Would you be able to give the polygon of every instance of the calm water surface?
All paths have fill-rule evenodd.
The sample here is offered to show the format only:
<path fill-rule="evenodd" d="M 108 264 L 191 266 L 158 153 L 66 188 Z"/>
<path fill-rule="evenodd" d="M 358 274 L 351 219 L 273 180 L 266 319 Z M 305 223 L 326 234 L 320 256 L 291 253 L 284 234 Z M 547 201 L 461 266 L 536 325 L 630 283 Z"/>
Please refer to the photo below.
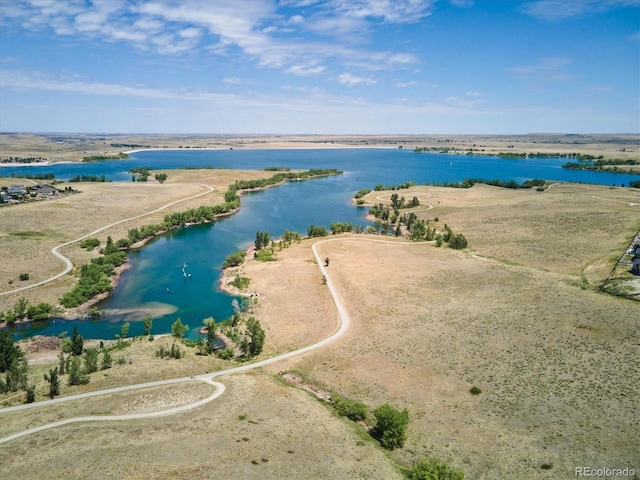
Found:
<path fill-rule="evenodd" d="M 377 184 L 397 184 L 411 180 L 419 183 L 460 181 L 466 178 L 476 178 L 524 181 L 532 178 L 613 185 L 627 184 L 639 176 L 561 169 L 567 159 L 502 159 L 494 157 L 419 154 L 400 149 L 331 149 L 327 150 L 161 150 L 134 153 L 127 160 L 82 164 L 60 164 L 48 167 L 5 167 L 1 174 L 54 173 L 57 178 L 67 179 L 75 175 L 104 175 L 114 181 L 130 181 L 129 169 L 137 167 L 168 169 L 209 166 L 218 168 L 261 169 L 270 166 L 290 167 L 295 169 L 336 168 L 345 171 L 343 175 L 287 184 L 263 191 L 243 195 L 241 211 L 212 225 L 194 226 L 171 232 L 155 239 L 129 256 L 132 267 L 124 273 L 112 296 L 98 305 L 108 313 L 101 321 L 65 321 L 58 319 L 18 326 L 14 332 L 17 339 L 39 334 L 52 335 L 72 330 L 75 324 L 86 338 L 113 338 L 125 322 L 131 322 L 130 337 L 143 333 L 141 319 L 148 313 L 154 317 L 152 333 L 167 333 L 178 316 L 191 327 L 188 337 L 195 338 L 204 318 L 212 316 L 219 321 L 231 316 L 233 297 L 218 290 L 221 264 L 228 253 L 252 244 L 257 230 L 268 230 L 272 237 L 279 237 L 285 229 L 304 233 L 311 223 L 326 226 L 336 221 L 365 225 L 365 209 L 352 206 L 350 200 L 354 192 L 362 188 L 372 188 Z"/>

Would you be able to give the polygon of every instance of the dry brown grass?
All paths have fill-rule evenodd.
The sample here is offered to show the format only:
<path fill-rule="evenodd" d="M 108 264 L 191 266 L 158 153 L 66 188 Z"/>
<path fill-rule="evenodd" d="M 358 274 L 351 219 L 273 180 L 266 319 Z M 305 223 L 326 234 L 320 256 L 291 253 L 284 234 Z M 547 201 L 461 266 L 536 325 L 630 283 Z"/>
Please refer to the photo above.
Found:
<path fill-rule="evenodd" d="M 600 187 L 568 185 L 541 192 L 508 191 L 479 185 L 470 190 L 426 189 L 416 192 L 422 203 L 441 204 L 420 214 L 432 219 L 435 215 L 469 238 L 471 251 L 459 252 L 430 245 L 395 246 L 357 241 L 332 242 L 319 246 L 321 256 L 331 257 L 330 272 L 353 319 L 353 326 L 342 340 L 300 361 L 272 367 L 273 371 L 294 367 L 325 384 L 374 407 L 386 401 L 409 409 L 411 417 L 407 446 L 393 455 L 405 466 L 430 455 L 462 468 L 470 478 L 552 478 L 572 476 L 574 466 L 597 464 L 636 467 L 640 444 L 635 426 L 639 395 L 637 355 L 640 336 L 638 303 L 581 288 L 586 271 L 595 284 L 606 276 L 611 265 L 601 260 L 616 256 L 636 230 L 638 206 L 629 206 L 632 193 Z M 270 303 L 287 304 L 321 289 L 315 283 L 299 282 L 295 288 L 280 292 L 270 287 L 285 271 L 278 262 L 259 272 Z M 305 326 L 323 316 L 299 313 L 300 323 L 289 335 L 313 334 Z M 267 311 L 263 321 L 276 332 L 281 316 Z M 473 384 L 483 391 L 479 397 L 468 393 Z M 555 465 L 548 473 L 539 468 L 544 462 Z M 307 242 L 300 247 L 311 257 Z M 247 264 L 248 276 L 258 274 Z M 287 249 L 280 256 L 298 255 Z"/>
<path fill-rule="evenodd" d="M 411 419 L 406 446 L 391 457 L 405 466 L 431 455 L 464 470 L 469 478 L 555 478 L 572 476 L 575 465 L 636 467 L 640 444 L 636 428 L 640 391 L 637 357 L 640 340 L 637 303 L 595 292 L 588 286 L 607 276 L 610 261 L 639 226 L 633 191 L 567 184 L 545 192 L 504 190 L 480 185 L 468 190 L 423 188 L 410 192 L 436 208 L 417 212 L 426 219 L 438 217 L 469 238 L 471 249 L 462 252 L 426 245 L 397 246 L 349 240 L 320 245 L 321 257 L 331 257 L 330 273 L 353 320 L 352 328 L 334 345 L 258 372 L 220 379 L 229 387 L 222 398 L 194 411 L 171 417 L 112 424 L 80 424 L 51 430 L 6 444 L 0 451 L 0 462 L 7 478 L 102 478 L 106 476 L 133 478 L 218 477 L 277 478 L 401 478 L 385 454 L 354 425 L 338 417 L 306 393 L 282 385 L 267 374 L 293 368 L 373 407 L 385 402 L 409 409 Z M 279 262 L 247 262 L 243 270 L 262 299 L 257 315 L 268 333 L 264 356 L 312 343 L 337 327 L 336 314 L 309 247 L 310 240 L 278 252 Z M 139 342 L 121 353 L 132 356 L 133 363 L 96 374 L 86 389 L 201 373 L 205 369 L 222 368 L 212 359 L 193 355 L 179 361 L 154 359 L 155 342 Z M 6 433 L 54 419 L 94 412 L 154 409 L 165 396 L 160 391 L 140 392 L 29 413 L 2 416 Z M 178 385 L 167 390 L 170 401 L 180 403 L 207 393 L 187 385 L 182 396 Z M 484 393 L 473 397 L 468 390 L 474 384 Z M 554 463 L 551 471 L 540 470 L 542 463 Z"/>

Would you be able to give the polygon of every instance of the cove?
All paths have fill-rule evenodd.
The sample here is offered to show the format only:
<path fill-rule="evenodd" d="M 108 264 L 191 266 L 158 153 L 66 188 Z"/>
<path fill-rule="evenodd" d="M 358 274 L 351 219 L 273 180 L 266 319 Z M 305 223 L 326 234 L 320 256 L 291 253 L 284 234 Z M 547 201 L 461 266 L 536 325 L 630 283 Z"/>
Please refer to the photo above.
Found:
<path fill-rule="evenodd" d="M 141 166 L 162 169 L 211 166 L 219 168 L 260 169 L 270 166 L 280 166 L 298 169 L 319 168 L 335 168 L 345 171 L 343 175 L 289 183 L 262 191 L 244 193 L 240 211 L 211 225 L 192 226 L 173 231 L 152 240 L 144 247 L 129 254 L 131 268 L 124 273 L 112 296 L 99 304 L 108 314 L 100 320 L 68 321 L 56 319 L 19 325 L 15 329 L 15 338 L 23 338 L 38 334 L 55 335 L 77 326 L 84 337 L 112 339 L 126 321 L 131 322 L 130 337 L 143 333 L 142 317 L 147 314 L 154 316 L 152 333 L 169 333 L 171 324 L 179 317 L 191 328 L 187 337 L 195 338 L 204 318 L 212 316 L 219 322 L 233 314 L 231 302 L 235 298 L 218 290 L 221 264 L 227 254 L 252 244 L 257 230 L 268 230 L 272 237 L 279 237 L 285 229 L 305 233 L 310 223 L 327 226 L 336 221 L 365 225 L 365 209 L 351 206 L 351 197 L 360 188 L 372 188 L 377 184 L 396 184 L 411 180 L 420 183 L 461 181 L 467 178 L 476 178 L 524 181 L 535 178 L 550 180 L 617 185 L 637 179 L 637 175 L 561 169 L 567 159 L 504 159 L 489 157 L 414 153 L 408 150 L 394 149 L 324 149 L 320 150 L 234 150 L 148 151 L 131 154 L 130 159 L 86 164 L 63 164 L 46 167 L 4 167 L 0 174 L 53 173 L 59 178 L 69 178 L 74 175 L 103 175 L 116 181 L 130 181 L 129 169 Z M 184 278 L 183 266 L 191 278 Z"/>

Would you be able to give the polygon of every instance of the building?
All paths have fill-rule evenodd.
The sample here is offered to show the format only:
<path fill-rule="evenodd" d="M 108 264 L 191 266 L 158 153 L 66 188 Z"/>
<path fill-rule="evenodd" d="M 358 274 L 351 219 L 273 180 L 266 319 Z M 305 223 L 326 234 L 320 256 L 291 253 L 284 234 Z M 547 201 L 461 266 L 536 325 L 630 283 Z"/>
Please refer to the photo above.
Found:
<path fill-rule="evenodd" d="M 56 196 L 60 194 L 60 190 L 52 186 L 44 184 L 37 184 L 30 189 L 31 194 L 46 196 Z"/>
<path fill-rule="evenodd" d="M 8 188 L 7 192 L 8 196 L 12 198 L 20 198 L 28 193 L 23 185 L 12 185 Z"/>

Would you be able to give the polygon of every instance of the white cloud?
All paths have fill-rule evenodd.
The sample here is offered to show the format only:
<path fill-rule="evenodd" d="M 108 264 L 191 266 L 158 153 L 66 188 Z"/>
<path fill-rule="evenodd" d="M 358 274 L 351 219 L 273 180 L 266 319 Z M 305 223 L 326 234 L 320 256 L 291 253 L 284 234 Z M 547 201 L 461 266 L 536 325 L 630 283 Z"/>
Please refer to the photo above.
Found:
<path fill-rule="evenodd" d="M 394 86 L 397 88 L 406 88 L 412 86 L 417 85 L 417 82 L 415 81 L 410 81 L 408 82 L 396 82 Z"/>
<path fill-rule="evenodd" d="M 581 15 L 602 13 L 615 8 L 635 6 L 640 6 L 640 0 L 538 0 L 526 3 L 523 7 L 523 11 L 527 14 L 543 20 L 552 21 L 557 21 Z"/>
<path fill-rule="evenodd" d="M 568 72 L 568 66 L 572 63 L 569 59 L 562 57 L 548 57 L 540 60 L 537 64 L 507 68 L 509 72 L 519 77 L 527 79 L 565 82 L 573 80 L 574 76 Z"/>
<path fill-rule="evenodd" d="M 338 76 L 338 82 L 345 85 L 349 86 L 362 85 L 371 85 L 376 83 L 375 79 L 364 77 L 359 77 L 355 76 L 350 73 L 343 73 Z"/>
<path fill-rule="evenodd" d="M 317 75 L 323 73 L 326 69 L 326 67 L 321 65 L 294 65 L 287 69 L 286 73 L 302 76 Z"/>

